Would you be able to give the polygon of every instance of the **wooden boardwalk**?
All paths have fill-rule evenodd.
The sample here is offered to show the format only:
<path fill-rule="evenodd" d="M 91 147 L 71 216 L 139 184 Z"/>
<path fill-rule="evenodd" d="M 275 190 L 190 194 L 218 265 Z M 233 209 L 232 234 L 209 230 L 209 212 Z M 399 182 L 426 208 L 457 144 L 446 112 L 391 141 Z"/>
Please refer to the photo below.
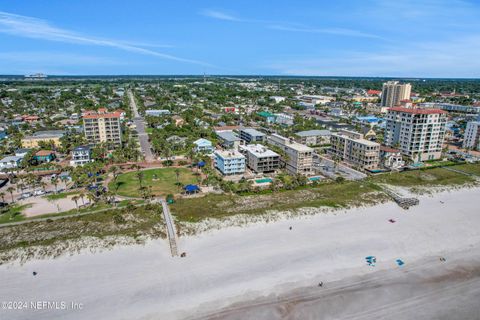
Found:
<path fill-rule="evenodd" d="M 163 216 L 164 218 L 167 229 L 167 234 L 170 246 L 171 252 L 171 253 L 173 257 L 178 256 L 177 237 L 175 227 L 168 205 L 164 199 L 159 199 L 159 201 L 162 205 Z"/>

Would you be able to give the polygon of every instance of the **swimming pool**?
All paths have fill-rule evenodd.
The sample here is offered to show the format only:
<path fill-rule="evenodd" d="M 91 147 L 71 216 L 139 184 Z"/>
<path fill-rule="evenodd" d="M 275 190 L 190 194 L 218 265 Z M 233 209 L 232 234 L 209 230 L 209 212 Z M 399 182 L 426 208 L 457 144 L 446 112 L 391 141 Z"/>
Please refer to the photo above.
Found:
<path fill-rule="evenodd" d="M 322 177 L 318 176 L 314 176 L 316 177 L 310 177 L 309 180 L 312 181 L 317 181 L 322 179 Z"/>
<path fill-rule="evenodd" d="M 270 183 L 274 180 L 270 178 L 261 178 L 263 179 L 258 179 L 254 181 L 258 184 L 265 183 Z"/>

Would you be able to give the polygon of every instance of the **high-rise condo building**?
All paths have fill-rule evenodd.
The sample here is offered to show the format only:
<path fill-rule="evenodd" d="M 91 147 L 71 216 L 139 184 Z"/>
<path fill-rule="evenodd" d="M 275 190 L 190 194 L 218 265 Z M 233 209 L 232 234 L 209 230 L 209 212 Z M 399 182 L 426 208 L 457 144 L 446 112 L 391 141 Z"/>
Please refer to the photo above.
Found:
<path fill-rule="evenodd" d="M 89 143 L 105 143 L 111 147 L 121 145 L 121 129 L 120 120 L 121 114 L 118 112 L 108 113 L 105 109 L 101 109 L 97 112 L 93 111 L 88 111 L 83 114 L 84 132 L 86 138 Z"/>
<path fill-rule="evenodd" d="M 381 100 L 381 106 L 386 107 L 391 107 L 398 106 L 402 100 L 409 100 L 411 92 L 411 84 L 407 83 L 405 84 L 401 84 L 397 81 L 389 81 L 383 84 Z"/>
<path fill-rule="evenodd" d="M 445 135 L 446 128 L 447 114 L 445 111 L 438 109 L 423 109 L 413 108 L 395 107 L 389 109 L 386 118 L 386 124 L 384 141 L 387 146 L 397 148 L 405 155 L 414 161 L 422 161 L 439 159 L 441 157 L 442 147 Z"/>

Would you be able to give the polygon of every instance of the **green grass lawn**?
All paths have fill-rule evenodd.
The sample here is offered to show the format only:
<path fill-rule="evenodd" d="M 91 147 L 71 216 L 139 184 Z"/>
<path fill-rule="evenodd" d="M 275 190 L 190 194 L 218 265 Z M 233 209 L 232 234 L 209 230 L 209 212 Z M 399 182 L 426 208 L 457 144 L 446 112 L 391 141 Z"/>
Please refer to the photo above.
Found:
<path fill-rule="evenodd" d="M 269 210 L 284 210 L 295 209 L 303 207 L 347 207 L 351 205 L 362 204 L 373 204 L 387 198 L 377 193 L 380 189 L 374 184 L 367 182 L 345 182 L 341 183 L 329 182 L 313 187 L 306 187 L 295 190 L 273 192 L 256 195 L 241 196 L 239 195 L 211 194 L 201 198 L 179 199 L 170 206 L 173 214 L 180 220 L 194 222 L 199 221 L 205 218 L 217 218 L 239 214 L 262 214 Z"/>
<path fill-rule="evenodd" d="M 477 164 L 464 164 L 452 167 L 455 169 L 468 173 L 480 176 L 480 163 L 475 163 Z"/>
<path fill-rule="evenodd" d="M 140 171 L 143 175 L 143 186 L 152 186 L 152 193 L 157 196 L 164 196 L 168 194 L 175 194 L 181 192 L 181 189 L 176 184 L 176 179 L 175 168 L 161 168 L 157 169 L 153 169 Z M 139 188 L 139 182 L 136 171 L 130 172 L 118 176 L 117 181 L 119 184 L 118 191 L 118 195 L 130 197 L 140 197 Z M 191 184 L 196 184 L 197 182 L 196 176 L 187 168 L 178 168 L 180 172 L 179 181 L 182 185 Z M 111 182 L 109 185 L 109 190 L 115 190 L 115 182 Z M 156 174 L 156 180 L 153 179 Z"/>
<path fill-rule="evenodd" d="M 398 173 L 390 173 L 382 174 L 369 178 L 369 180 L 375 183 L 382 183 L 396 186 L 409 187 L 441 186 L 445 186 L 452 185 L 452 186 L 475 182 L 474 179 L 465 175 L 447 170 L 442 168 L 432 168 L 434 169 L 409 171 Z M 457 168 L 457 166 L 452 166 L 452 168 Z"/>
<path fill-rule="evenodd" d="M 32 205 L 28 204 L 22 205 L 18 205 L 14 204 L 4 211 L 3 210 L 0 214 L 0 224 L 4 223 L 15 222 L 25 220 L 25 218 L 22 214 L 22 211 Z"/>
<path fill-rule="evenodd" d="M 44 196 L 45 199 L 50 200 L 54 200 L 63 199 L 69 196 L 71 196 L 79 194 L 80 193 L 76 191 L 72 191 L 70 192 L 66 192 L 54 194 L 51 194 Z"/>

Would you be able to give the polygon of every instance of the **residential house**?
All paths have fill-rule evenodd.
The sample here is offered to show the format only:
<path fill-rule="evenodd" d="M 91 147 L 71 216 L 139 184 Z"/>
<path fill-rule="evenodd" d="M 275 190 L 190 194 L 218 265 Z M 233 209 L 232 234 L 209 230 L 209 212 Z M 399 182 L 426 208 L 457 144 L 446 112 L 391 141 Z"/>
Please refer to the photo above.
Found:
<path fill-rule="evenodd" d="M 206 139 L 201 138 L 193 142 L 195 145 L 195 152 L 211 153 L 214 150 L 212 142 Z"/>
<path fill-rule="evenodd" d="M 381 164 L 385 167 L 391 169 L 399 169 L 405 166 L 405 162 L 402 155 L 400 150 L 393 148 L 385 146 L 380 146 L 380 156 Z"/>
<path fill-rule="evenodd" d="M 56 157 L 56 153 L 50 150 L 40 150 L 34 154 L 33 159 L 37 163 L 47 163 L 53 161 Z"/>
<path fill-rule="evenodd" d="M 278 113 L 274 115 L 275 117 L 274 123 L 282 125 L 286 126 L 290 126 L 294 124 L 294 116 L 289 114 L 282 113 Z"/>
<path fill-rule="evenodd" d="M 156 110 L 158 109 L 149 109 L 145 111 L 145 115 L 147 116 L 158 117 L 162 116 L 169 115 L 171 114 L 170 110 L 162 109 Z"/>
<path fill-rule="evenodd" d="M 18 168 L 20 165 L 23 159 L 22 157 L 14 156 L 7 156 L 0 160 L 0 171 L 4 171 L 10 169 Z"/>
<path fill-rule="evenodd" d="M 276 118 L 277 117 L 273 114 L 269 112 L 265 111 L 260 111 L 262 112 L 258 112 L 257 115 L 262 118 L 265 122 L 270 123 L 274 123 Z"/>
<path fill-rule="evenodd" d="M 70 163 L 71 166 L 81 166 L 90 162 L 93 162 L 92 155 L 92 151 L 90 146 L 80 146 L 73 149 L 71 155 L 72 157 Z"/>

